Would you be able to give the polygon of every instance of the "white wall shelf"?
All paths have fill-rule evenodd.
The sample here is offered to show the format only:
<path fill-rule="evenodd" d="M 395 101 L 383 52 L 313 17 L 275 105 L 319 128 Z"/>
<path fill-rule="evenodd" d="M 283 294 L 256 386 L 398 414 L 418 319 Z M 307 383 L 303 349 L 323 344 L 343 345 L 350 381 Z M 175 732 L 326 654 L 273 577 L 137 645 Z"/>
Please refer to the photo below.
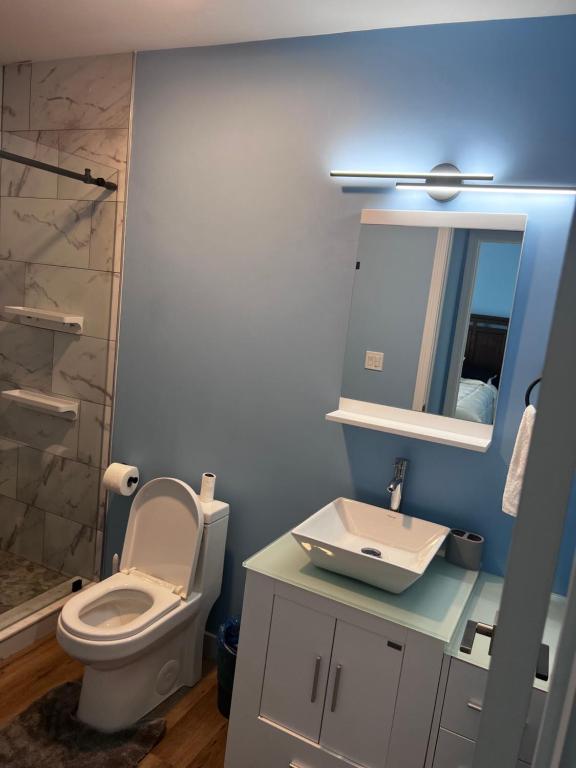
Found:
<path fill-rule="evenodd" d="M 79 401 L 69 398 L 57 397 L 30 390 L 21 389 L 2 391 L 1 396 L 5 399 L 13 402 L 23 407 L 45 413 L 68 420 L 73 421 L 78 418 L 79 405 Z"/>
<path fill-rule="evenodd" d="M 11 316 L 18 317 L 22 323 L 39 327 L 71 333 L 79 334 L 82 333 L 84 320 L 83 316 L 67 313 L 22 306 L 14 306 L 10 305 L 4 307 L 4 314 Z"/>
<path fill-rule="evenodd" d="M 338 410 L 326 414 L 326 420 L 363 428 L 386 432 L 393 434 L 466 449 L 485 453 L 491 445 L 493 425 L 479 424 L 437 415 L 401 409 L 383 405 L 344 398 L 340 398 Z"/>

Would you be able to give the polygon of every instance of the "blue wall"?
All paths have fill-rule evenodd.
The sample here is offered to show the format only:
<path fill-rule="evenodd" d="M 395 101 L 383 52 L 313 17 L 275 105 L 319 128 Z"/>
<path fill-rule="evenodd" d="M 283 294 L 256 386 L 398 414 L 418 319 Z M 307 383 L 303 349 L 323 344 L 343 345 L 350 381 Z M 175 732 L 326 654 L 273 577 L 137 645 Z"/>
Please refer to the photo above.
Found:
<path fill-rule="evenodd" d="M 500 512 L 501 493 L 528 382 L 541 370 L 573 202 L 563 197 L 465 195 L 443 206 L 415 192 L 394 192 L 387 186 L 345 188 L 327 177 L 331 167 L 422 169 L 449 160 L 464 169 L 495 172 L 498 181 L 573 184 L 576 178 L 576 96 L 574 90 L 576 16 L 402 29 L 224 47 L 150 53 L 138 55 L 113 456 L 140 465 L 144 480 L 167 473 L 198 485 L 202 470 L 218 473 L 218 495 L 232 504 L 223 597 L 212 619 L 240 608 L 243 588 L 242 560 L 338 495 L 352 494 L 369 502 L 383 503 L 394 456 L 403 455 L 412 461 L 404 498 L 406 512 L 482 532 L 487 537 L 486 568 L 503 572 L 514 521 Z M 361 211 L 363 207 L 517 211 L 528 213 L 529 221 L 493 444 L 485 455 L 326 423 L 323 415 L 338 404 Z M 129 502 L 115 497 L 109 511 L 105 564 L 122 543 Z M 574 505 L 557 585 L 565 584 L 576 535 Z"/>
<path fill-rule="evenodd" d="M 510 317 L 512 307 L 521 249 L 521 245 L 510 243 L 492 243 L 488 242 L 481 245 L 476 276 L 476 280 L 472 302 L 472 313 L 481 314 L 503 317 Z"/>
<path fill-rule="evenodd" d="M 403 408 L 412 408 L 438 231 L 432 228 L 362 225 L 359 239 L 358 256 L 361 265 L 355 277 L 345 353 L 342 392 L 345 397 Z M 383 371 L 374 371 L 365 369 L 365 354 L 367 350 L 384 352 Z"/>

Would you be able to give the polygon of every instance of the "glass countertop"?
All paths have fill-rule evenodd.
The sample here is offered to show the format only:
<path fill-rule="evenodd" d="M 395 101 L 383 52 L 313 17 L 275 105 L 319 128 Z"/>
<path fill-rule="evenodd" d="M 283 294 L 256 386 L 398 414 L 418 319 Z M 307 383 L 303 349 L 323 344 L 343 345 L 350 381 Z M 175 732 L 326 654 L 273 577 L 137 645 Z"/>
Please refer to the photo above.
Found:
<path fill-rule="evenodd" d="M 504 578 L 491 574 L 482 572 L 473 591 L 472 595 L 462 614 L 456 631 L 446 651 L 449 655 L 466 662 L 485 669 L 489 669 L 491 657 L 488 652 L 490 644 L 490 639 L 480 635 L 476 636 L 472 654 L 465 654 L 460 651 L 460 644 L 468 619 L 494 625 L 500 604 L 504 582 Z M 566 599 L 560 595 L 552 594 L 543 640 L 550 648 L 549 666 L 552 671 L 564 616 Z M 547 692 L 550 682 L 534 679 L 534 687 Z"/>
<path fill-rule="evenodd" d="M 247 569 L 336 601 L 415 631 L 425 634 L 447 643 L 451 640 L 476 583 L 479 573 L 465 570 L 446 562 L 442 557 L 435 557 L 423 576 L 402 594 L 394 594 L 349 578 L 315 567 L 289 532 L 244 562 Z"/>

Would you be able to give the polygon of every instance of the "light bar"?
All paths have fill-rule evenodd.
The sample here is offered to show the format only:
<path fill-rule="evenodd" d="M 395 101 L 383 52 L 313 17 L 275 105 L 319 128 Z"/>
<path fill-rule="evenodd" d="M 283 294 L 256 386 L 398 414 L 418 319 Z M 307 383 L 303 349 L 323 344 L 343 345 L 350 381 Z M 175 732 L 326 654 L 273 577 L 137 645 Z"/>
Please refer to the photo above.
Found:
<path fill-rule="evenodd" d="M 538 194 L 576 195 L 576 187 L 525 186 L 502 185 L 492 184 L 480 185 L 482 184 L 456 184 L 450 185 L 419 183 L 413 183 L 397 182 L 396 189 L 401 190 L 412 191 L 419 190 L 428 193 L 444 193 L 457 194 L 463 192 L 497 193 Z"/>
<path fill-rule="evenodd" d="M 492 174 L 474 173 L 464 173 L 448 171 L 410 172 L 363 171 L 361 170 L 330 170 L 330 177 L 337 177 L 397 179 L 422 179 L 426 180 L 447 179 L 452 179 L 456 181 L 462 181 L 466 180 L 475 181 L 492 181 L 494 177 Z"/>

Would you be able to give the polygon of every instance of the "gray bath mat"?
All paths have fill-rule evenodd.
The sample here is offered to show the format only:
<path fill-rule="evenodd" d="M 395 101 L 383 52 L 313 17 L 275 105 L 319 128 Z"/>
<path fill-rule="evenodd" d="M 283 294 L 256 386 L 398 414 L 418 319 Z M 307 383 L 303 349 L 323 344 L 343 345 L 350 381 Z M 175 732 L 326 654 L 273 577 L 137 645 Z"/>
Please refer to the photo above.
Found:
<path fill-rule="evenodd" d="M 134 768 L 162 737 L 165 729 L 164 720 L 158 719 L 140 723 L 126 730 L 112 734 L 102 734 L 79 722 L 75 716 L 81 686 L 80 682 L 71 682 L 54 689 L 33 704 L 0 731 L 0 766 L 8 768 Z"/>

